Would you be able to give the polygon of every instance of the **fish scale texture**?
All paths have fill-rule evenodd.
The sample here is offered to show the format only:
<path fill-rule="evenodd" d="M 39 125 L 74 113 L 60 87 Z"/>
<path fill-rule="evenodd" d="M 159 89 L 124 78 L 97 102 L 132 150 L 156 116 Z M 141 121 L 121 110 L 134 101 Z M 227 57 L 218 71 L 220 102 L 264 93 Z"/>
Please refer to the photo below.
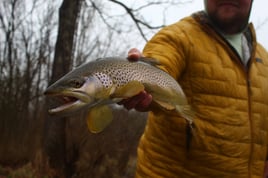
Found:
<path fill-rule="evenodd" d="M 120 86 L 124 85 L 131 81 L 139 81 L 142 83 L 146 83 L 156 85 L 160 87 L 167 88 L 171 88 L 175 91 L 182 91 L 178 84 L 169 74 L 150 65 L 142 62 L 132 63 L 128 62 L 127 59 L 113 58 L 104 58 L 96 61 L 90 62 L 80 67 L 85 68 L 91 73 L 85 73 L 83 69 L 83 75 L 90 76 L 96 76 L 102 84 L 106 87 L 111 87 L 111 85 L 115 85 Z"/>
<path fill-rule="evenodd" d="M 251 24 L 246 34 L 251 34 L 253 54 L 251 58 L 248 70 L 242 65 L 238 56 L 222 37 L 212 29 L 204 14 L 198 13 L 183 19 L 179 22 L 164 28 L 146 44 L 144 51 L 144 56 L 158 59 L 161 64 L 159 67 L 168 72 L 179 82 L 195 112 L 193 134 L 189 150 L 186 149 L 186 121 L 180 117 L 155 110 L 150 113 L 146 127 L 138 148 L 138 157 L 136 177 L 141 178 L 149 177 L 158 178 L 191 178 L 195 177 L 202 178 L 216 177 L 225 178 L 263 178 L 264 164 L 267 158 L 268 136 L 268 55 L 264 48 L 256 43 L 255 31 Z"/>

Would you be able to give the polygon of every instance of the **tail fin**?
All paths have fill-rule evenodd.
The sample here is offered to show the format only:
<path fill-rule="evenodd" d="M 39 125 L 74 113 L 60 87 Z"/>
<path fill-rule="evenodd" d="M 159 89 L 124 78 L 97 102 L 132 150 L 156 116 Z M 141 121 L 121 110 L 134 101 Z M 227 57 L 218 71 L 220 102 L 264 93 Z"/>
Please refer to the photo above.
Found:
<path fill-rule="evenodd" d="M 188 152 L 190 150 L 191 142 L 192 139 L 194 134 L 194 128 L 193 130 L 194 125 L 193 121 L 194 117 L 195 114 L 190 105 L 178 105 L 177 104 L 176 109 L 182 117 L 186 119 L 188 122 L 186 128 L 186 148 Z"/>
<path fill-rule="evenodd" d="M 178 105 L 175 107 L 179 114 L 183 117 L 188 121 L 190 125 L 194 122 L 193 121 L 195 114 L 190 105 Z"/>

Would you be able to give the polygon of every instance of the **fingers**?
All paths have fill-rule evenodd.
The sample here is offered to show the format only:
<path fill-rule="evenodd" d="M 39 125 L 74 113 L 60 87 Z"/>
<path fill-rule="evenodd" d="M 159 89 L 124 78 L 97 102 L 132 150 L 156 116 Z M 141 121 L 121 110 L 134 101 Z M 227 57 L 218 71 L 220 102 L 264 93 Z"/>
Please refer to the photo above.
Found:
<path fill-rule="evenodd" d="M 142 54 L 137 48 L 133 48 L 129 50 L 127 59 L 131 62 L 135 62 L 139 60 L 139 58 L 143 57 L 142 56 Z"/>
<path fill-rule="evenodd" d="M 136 110 L 141 112 L 148 111 L 149 109 L 149 107 L 152 101 L 152 95 L 151 95 L 147 93 L 144 94 L 144 99 L 142 100 L 138 103 L 137 104 L 135 108 Z"/>
<path fill-rule="evenodd" d="M 118 104 L 123 105 L 126 109 L 130 110 L 131 109 L 135 109 L 142 112 L 150 110 L 149 109 L 149 105 L 151 104 L 152 100 L 152 96 L 145 91 L 144 91 L 140 93 L 139 94 L 128 99 L 125 99 L 118 103 Z M 131 62 L 136 62 L 142 57 L 143 57 L 142 53 L 136 48 L 133 48 L 129 50 L 127 59 Z"/>
<path fill-rule="evenodd" d="M 146 92 L 144 91 L 140 93 L 139 94 L 128 99 L 126 99 L 118 103 L 119 104 L 123 105 L 126 109 L 130 110 L 131 109 L 136 109 L 136 110 L 141 112 L 148 111 L 149 109 L 149 105 L 151 104 L 152 100 L 152 96 Z"/>

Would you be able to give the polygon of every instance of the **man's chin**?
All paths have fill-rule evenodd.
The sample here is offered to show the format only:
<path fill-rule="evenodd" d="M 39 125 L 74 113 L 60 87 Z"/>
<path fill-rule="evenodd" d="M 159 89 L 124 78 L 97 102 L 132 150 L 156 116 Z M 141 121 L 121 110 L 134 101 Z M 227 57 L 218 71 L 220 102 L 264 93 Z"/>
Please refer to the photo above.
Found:
<path fill-rule="evenodd" d="M 244 26 L 247 22 L 247 18 L 246 20 L 241 18 L 241 16 L 238 17 L 237 14 L 231 14 L 233 13 L 227 14 L 222 12 L 218 12 L 218 13 L 212 16 L 210 16 L 214 24 L 220 29 L 228 34 L 233 34 L 241 32 L 243 30 Z"/>

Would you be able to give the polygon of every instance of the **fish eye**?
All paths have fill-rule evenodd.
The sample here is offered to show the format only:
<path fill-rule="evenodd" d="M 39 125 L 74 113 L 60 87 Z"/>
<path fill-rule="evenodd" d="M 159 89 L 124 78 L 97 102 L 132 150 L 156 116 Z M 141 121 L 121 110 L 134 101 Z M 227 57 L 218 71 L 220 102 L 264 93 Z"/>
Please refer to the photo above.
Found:
<path fill-rule="evenodd" d="M 70 86 L 74 88 L 79 88 L 83 86 L 84 82 L 84 80 L 82 79 L 75 78 L 77 79 L 73 79 L 69 81 Z"/>

